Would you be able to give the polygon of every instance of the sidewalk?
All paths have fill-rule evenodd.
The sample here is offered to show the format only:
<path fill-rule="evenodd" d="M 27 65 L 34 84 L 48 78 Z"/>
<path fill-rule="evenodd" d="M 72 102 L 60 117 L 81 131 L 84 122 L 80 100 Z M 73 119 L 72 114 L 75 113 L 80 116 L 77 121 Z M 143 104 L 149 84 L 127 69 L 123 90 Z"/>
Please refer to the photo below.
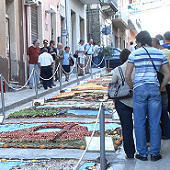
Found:
<path fill-rule="evenodd" d="M 31 101 L 36 98 L 36 95 L 34 87 L 33 89 L 26 88 L 20 91 L 6 92 L 5 95 L 5 111 L 7 111 L 20 106 Z M 62 89 L 63 89 L 68 86 L 73 84 L 76 83 L 79 81 L 82 81 L 92 76 L 90 74 L 87 74 L 83 76 L 79 76 L 79 77 L 78 81 L 77 80 L 76 74 L 74 73 L 70 75 L 70 78 L 69 82 L 67 82 L 65 81 L 65 77 L 63 74 L 62 81 Z M 39 89 L 38 90 L 38 96 L 39 98 L 43 96 L 56 91 L 56 92 L 60 90 L 60 84 L 57 80 L 56 84 L 57 85 L 52 88 L 47 90 L 44 90 L 43 86 Z M 103 72 L 105 72 L 105 68 L 99 68 L 101 69 L 96 68 L 93 68 L 92 71 L 92 75 L 99 74 Z M 2 112 L 1 109 L 2 109 L 1 96 L 0 97 L 0 113 Z"/>

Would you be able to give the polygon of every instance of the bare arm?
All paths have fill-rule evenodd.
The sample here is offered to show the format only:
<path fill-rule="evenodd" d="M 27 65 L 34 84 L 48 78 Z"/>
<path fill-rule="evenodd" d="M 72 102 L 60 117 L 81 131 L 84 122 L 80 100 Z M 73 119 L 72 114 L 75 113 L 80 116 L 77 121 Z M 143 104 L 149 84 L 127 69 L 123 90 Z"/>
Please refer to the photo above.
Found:
<path fill-rule="evenodd" d="M 170 72 L 169 65 L 168 64 L 164 64 L 163 66 L 162 64 L 161 70 L 164 75 L 163 82 L 161 84 L 160 91 L 166 91 L 165 85 L 166 86 L 167 85 L 169 80 L 170 80 Z"/>
<path fill-rule="evenodd" d="M 116 83 L 118 80 L 118 76 L 114 73 L 116 72 L 113 72 L 112 77 L 112 83 Z"/>
<path fill-rule="evenodd" d="M 128 63 L 126 68 L 125 77 L 127 83 L 132 90 L 133 88 L 133 83 L 131 77 L 133 71 L 134 65 L 135 64 L 129 63 Z"/>
<path fill-rule="evenodd" d="M 39 64 L 38 62 L 38 67 L 41 68 L 40 62 Z"/>

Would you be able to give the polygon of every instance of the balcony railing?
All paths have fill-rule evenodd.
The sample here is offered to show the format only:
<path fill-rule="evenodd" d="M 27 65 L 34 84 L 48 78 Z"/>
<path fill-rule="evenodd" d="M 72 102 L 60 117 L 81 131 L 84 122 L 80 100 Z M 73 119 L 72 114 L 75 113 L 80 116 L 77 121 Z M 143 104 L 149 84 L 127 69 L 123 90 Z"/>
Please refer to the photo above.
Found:
<path fill-rule="evenodd" d="M 115 16 L 115 19 L 119 19 L 122 20 L 125 24 L 129 24 L 128 23 L 129 16 L 127 11 L 126 10 L 122 10 L 122 11 L 117 12 Z"/>
<path fill-rule="evenodd" d="M 117 1 L 119 0 L 79 0 L 84 4 L 101 4 L 99 3 L 104 4 L 109 4 L 113 5 L 117 10 L 118 6 L 118 2 Z"/>

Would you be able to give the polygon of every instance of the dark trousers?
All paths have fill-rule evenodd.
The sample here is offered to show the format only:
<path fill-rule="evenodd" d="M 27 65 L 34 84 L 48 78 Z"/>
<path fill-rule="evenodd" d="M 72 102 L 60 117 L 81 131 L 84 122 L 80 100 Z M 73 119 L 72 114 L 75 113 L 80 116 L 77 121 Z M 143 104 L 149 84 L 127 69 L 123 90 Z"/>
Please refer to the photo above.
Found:
<path fill-rule="evenodd" d="M 165 87 L 167 88 L 168 100 L 168 111 L 170 115 L 170 84 L 169 84 Z"/>
<path fill-rule="evenodd" d="M 162 100 L 162 111 L 161 120 L 162 136 L 163 136 L 168 139 L 170 139 L 170 119 L 168 113 L 168 98 L 167 93 L 163 93 L 165 94 L 161 94 Z"/>
<path fill-rule="evenodd" d="M 120 102 L 121 101 L 116 101 L 115 103 L 115 107 L 118 113 L 120 120 L 122 128 L 123 138 L 123 144 L 124 150 L 126 154 L 129 158 L 134 156 L 135 150 L 134 140 L 133 137 L 133 124 L 132 115 L 133 109 Z"/>
<path fill-rule="evenodd" d="M 49 79 L 52 75 L 52 66 L 42 66 L 41 69 L 41 77 L 44 79 Z M 47 88 L 52 86 L 52 81 L 54 80 L 51 79 L 49 80 L 43 80 L 43 84 L 42 82 L 44 88 L 47 89 Z"/>

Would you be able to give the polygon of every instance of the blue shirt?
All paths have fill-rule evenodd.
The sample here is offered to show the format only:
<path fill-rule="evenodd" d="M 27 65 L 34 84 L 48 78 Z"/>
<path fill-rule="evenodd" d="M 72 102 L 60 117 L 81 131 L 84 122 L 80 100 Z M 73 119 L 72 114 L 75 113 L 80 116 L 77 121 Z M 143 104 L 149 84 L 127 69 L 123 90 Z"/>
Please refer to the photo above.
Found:
<path fill-rule="evenodd" d="M 164 48 L 170 49 L 170 43 L 166 43 L 161 46 Z"/>
<path fill-rule="evenodd" d="M 157 78 L 157 74 L 154 68 L 150 59 L 145 50 L 141 47 L 130 54 L 128 61 L 129 63 L 133 63 L 135 67 L 135 71 L 134 88 L 135 88 L 142 85 L 146 83 L 156 83 L 159 87 L 159 83 Z M 145 47 L 148 51 L 158 71 L 160 70 L 161 65 L 169 63 L 165 55 L 162 51 L 152 47 Z"/>
<path fill-rule="evenodd" d="M 62 65 L 70 65 L 69 62 L 69 57 L 73 58 L 71 52 L 67 53 L 64 51 L 64 57 L 62 63 Z"/>
<path fill-rule="evenodd" d="M 95 50 L 93 45 L 91 43 L 91 46 L 88 42 L 85 46 L 85 51 L 86 51 L 88 55 L 90 55 L 94 54 Z"/>

